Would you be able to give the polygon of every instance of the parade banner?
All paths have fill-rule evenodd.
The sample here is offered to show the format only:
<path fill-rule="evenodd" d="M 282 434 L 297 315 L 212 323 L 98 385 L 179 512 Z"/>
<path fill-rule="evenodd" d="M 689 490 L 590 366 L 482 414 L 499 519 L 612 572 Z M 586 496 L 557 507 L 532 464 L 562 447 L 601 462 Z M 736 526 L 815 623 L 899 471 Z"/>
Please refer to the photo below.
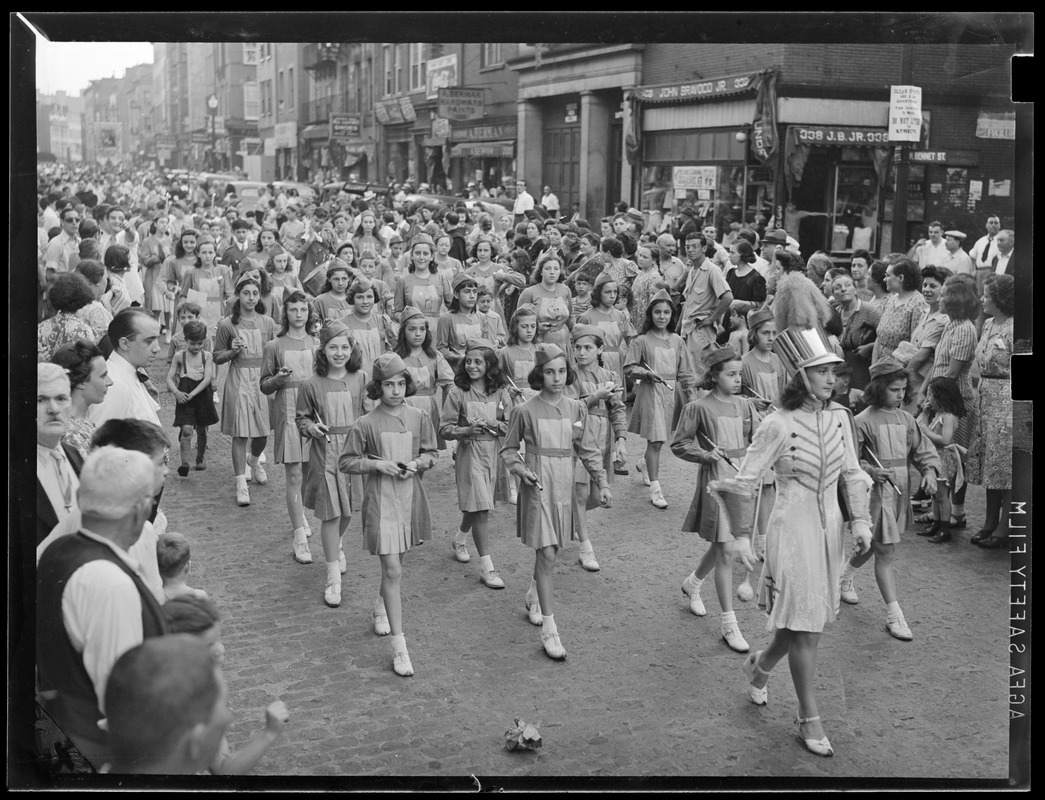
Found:
<path fill-rule="evenodd" d="M 756 78 L 758 85 L 755 112 L 752 125 L 751 149 L 756 158 L 766 164 L 776 151 L 778 146 L 777 119 L 776 70 L 770 70 Z"/>
<path fill-rule="evenodd" d="M 93 124 L 94 155 L 99 164 L 118 161 L 121 157 L 123 136 L 123 122 L 98 122 Z"/>

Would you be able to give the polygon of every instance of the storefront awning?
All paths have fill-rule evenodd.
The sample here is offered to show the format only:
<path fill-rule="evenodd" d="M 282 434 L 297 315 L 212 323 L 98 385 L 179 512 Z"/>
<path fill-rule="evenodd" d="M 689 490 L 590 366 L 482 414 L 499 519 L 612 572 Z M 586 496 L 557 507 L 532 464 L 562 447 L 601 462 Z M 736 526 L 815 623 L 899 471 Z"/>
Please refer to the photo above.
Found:
<path fill-rule="evenodd" d="M 726 76 L 683 83 L 679 83 L 639 86 L 634 89 L 634 96 L 639 102 L 649 104 L 710 101 L 746 93 L 755 93 L 758 88 L 760 71 Z"/>
<path fill-rule="evenodd" d="M 494 141 L 492 142 L 472 142 L 460 143 L 453 146 L 450 153 L 451 157 L 459 157 L 478 158 L 482 157 L 495 158 L 513 158 L 515 154 L 515 141 Z"/>
<path fill-rule="evenodd" d="M 329 125 L 326 123 L 320 123 L 318 124 L 311 124 L 305 127 L 301 133 L 301 137 L 306 140 L 317 139 L 329 139 Z"/>

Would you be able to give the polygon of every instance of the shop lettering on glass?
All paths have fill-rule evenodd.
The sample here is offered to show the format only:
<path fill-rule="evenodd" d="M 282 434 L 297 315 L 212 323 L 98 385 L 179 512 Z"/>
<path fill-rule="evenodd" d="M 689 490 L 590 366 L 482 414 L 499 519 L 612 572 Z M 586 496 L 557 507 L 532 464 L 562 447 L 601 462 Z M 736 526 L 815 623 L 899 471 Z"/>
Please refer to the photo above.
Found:
<path fill-rule="evenodd" d="M 800 127 L 796 129 L 798 142 L 804 144 L 843 145 L 857 145 L 861 144 L 888 145 L 888 130 L 875 128 L 828 127 L 819 126 L 815 127 Z"/>
<path fill-rule="evenodd" d="M 658 87 L 639 87 L 636 92 L 640 100 L 651 101 L 658 101 L 696 97 L 712 96 L 737 92 L 747 89 L 753 80 L 751 74 L 700 82 L 678 84 Z"/>
<path fill-rule="evenodd" d="M 712 190 L 716 188 L 716 167 L 683 166 L 673 168 L 673 186 L 676 191 L 689 191 Z"/>

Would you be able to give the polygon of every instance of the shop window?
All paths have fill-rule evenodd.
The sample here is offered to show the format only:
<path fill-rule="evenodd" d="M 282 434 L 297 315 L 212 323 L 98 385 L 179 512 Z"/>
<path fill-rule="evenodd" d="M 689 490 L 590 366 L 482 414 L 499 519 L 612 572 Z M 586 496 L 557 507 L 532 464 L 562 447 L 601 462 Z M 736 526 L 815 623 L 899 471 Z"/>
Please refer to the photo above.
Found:
<path fill-rule="evenodd" d="M 481 66 L 485 68 L 499 65 L 503 63 L 502 48 L 502 43 L 486 43 L 481 46 L 482 59 Z"/>
<path fill-rule="evenodd" d="M 838 164 L 835 169 L 835 183 L 834 204 L 829 249 L 832 254 L 847 254 L 857 249 L 865 249 L 874 253 L 877 246 L 878 211 L 878 184 L 874 169 L 870 166 L 851 166 Z"/>

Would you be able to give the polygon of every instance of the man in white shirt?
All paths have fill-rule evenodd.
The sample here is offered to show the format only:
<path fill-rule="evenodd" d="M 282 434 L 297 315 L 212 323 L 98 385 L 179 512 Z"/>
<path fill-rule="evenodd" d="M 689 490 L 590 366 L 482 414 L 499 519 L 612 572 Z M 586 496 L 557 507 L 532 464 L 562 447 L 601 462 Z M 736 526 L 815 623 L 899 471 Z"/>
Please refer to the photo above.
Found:
<path fill-rule="evenodd" d="M 998 254 L 996 260 L 992 259 L 995 273 L 999 275 L 1004 274 L 1014 275 L 1014 260 L 1013 256 L 1014 246 L 1014 231 L 1007 229 L 1001 230 L 996 238 L 998 249 Z"/>
<path fill-rule="evenodd" d="M 657 238 L 656 243 L 659 253 L 659 260 L 660 270 L 666 281 L 672 285 L 677 284 L 686 270 L 686 264 L 679 258 L 675 254 L 677 250 L 677 243 L 673 235 L 669 233 L 663 233 Z"/>
<path fill-rule="evenodd" d="M 928 227 L 929 239 L 920 238 L 908 253 L 908 256 L 915 260 L 920 270 L 930 265 L 939 266 L 948 253 L 943 238 L 943 231 L 942 224 L 937 221 L 931 221 Z"/>
<path fill-rule="evenodd" d="M 728 249 L 722 246 L 717 240 L 718 231 L 712 224 L 704 227 L 702 231 L 706 240 L 714 245 L 715 249 L 715 253 L 711 260 L 725 272 L 731 266 Z"/>
<path fill-rule="evenodd" d="M 128 308 L 118 313 L 109 325 L 108 334 L 113 351 L 107 360 L 109 375 L 113 382 L 102 402 L 91 406 L 87 418 L 97 426 L 110 419 L 135 418 L 160 424 L 158 413 L 160 406 L 149 394 L 138 377 L 137 368 L 148 369 L 160 350 L 159 337 L 160 324 L 149 312 L 139 308 Z"/>
<path fill-rule="evenodd" d="M 45 199 L 42 200 L 40 204 L 42 208 L 44 226 L 46 231 L 56 227 L 60 227 L 61 222 L 57 213 L 55 206 L 61 195 L 55 192 L 50 192 Z"/>
<path fill-rule="evenodd" d="M 516 197 L 513 210 L 514 218 L 514 224 L 518 224 L 525 219 L 525 212 L 532 210 L 535 206 L 535 202 L 533 196 L 526 191 L 526 181 L 521 179 L 516 181 Z"/>
<path fill-rule="evenodd" d="M 995 214 L 987 218 L 986 227 L 987 234 L 976 241 L 969 253 L 977 269 L 990 267 L 993 259 L 998 253 L 998 248 L 995 240 L 1001 228 L 1000 218 Z"/>
<path fill-rule="evenodd" d="M 549 216 L 553 219 L 558 219 L 559 215 L 560 207 L 559 201 L 556 195 L 552 191 L 550 186 L 545 186 L 543 195 L 541 201 L 541 205 L 549 212 Z"/>
<path fill-rule="evenodd" d="M 60 216 L 61 232 L 50 241 L 45 252 L 45 269 L 57 274 L 69 271 L 69 257 L 75 254 L 78 258 L 79 239 L 79 225 L 81 218 L 78 212 L 72 207 L 65 207 Z"/>
<path fill-rule="evenodd" d="M 77 534 L 60 538 L 45 551 L 37 570 L 37 662 L 39 691 L 46 708 L 93 764 L 106 757 L 107 737 L 97 724 L 104 715 L 105 687 L 114 662 L 125 652 L 149 637 L 165 634 L 166 625 L 160 605 L 142 582 L 139 563 L 127 552 L 138 538 L 152 506 L 154 478 L 153 465 L 145 454 L 108 446 L 92 453 L 84 463 L 78 495 L 83 525 Z"/>
<path fill-rule="evenodd" d="M 65 369 L 56 364 L 46 362 L 38 364 L 37 409 L 37 531 L 36 542 L 40 542 L 51 528 L 74 513 L 77 509 L 76 494 L 79 484 L 77 474 L 81 461 L 74 449 L 62 447 L 61 440 L 68 429 L 71 404 L 71 392 L 69 379 Z"/>
<path fill-rule="evenodd" d="M 949 269 L 953 274 L 974 276 L 977 271 L 972 258 L 961 248 L 966 236 L 963 232 L 955 230 L 948 230 L 944 235 L 944 242 L 946 250 L 946 254 L 942 260 L 938 261 L 935 265 Z"/>

